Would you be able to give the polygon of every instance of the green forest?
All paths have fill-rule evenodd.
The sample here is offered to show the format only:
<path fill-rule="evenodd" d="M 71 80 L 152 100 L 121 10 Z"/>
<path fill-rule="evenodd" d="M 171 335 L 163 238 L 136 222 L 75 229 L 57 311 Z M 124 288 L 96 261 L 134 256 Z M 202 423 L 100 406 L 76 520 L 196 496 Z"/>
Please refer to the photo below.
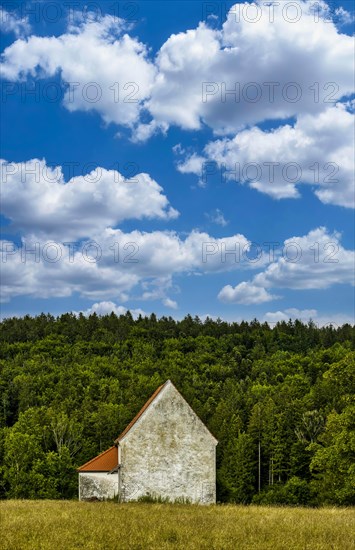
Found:
<path fill-rule="evenodd" d="M 77 498 L 77 467 L 108 447 L 159 385 L 170 379 L 219 441 L 217 449 L 217 502 L 319 506 L 324 504 L 355 505 L 355 328 L 349 325 L 318 327 L 311 321 L 306 324 L 299 321 L 281 322 L 272 327 L 258 321 L 234 323 L 188 316 L 179 321 L 167 317 L 157 318 L 154 314 L 136 319 L 129 312 L 124 315 L 89 316 L 66 314 L 56 317 L 49 315 L 4 319 L 0 325 L 0 498 L 59 499 Z"/>

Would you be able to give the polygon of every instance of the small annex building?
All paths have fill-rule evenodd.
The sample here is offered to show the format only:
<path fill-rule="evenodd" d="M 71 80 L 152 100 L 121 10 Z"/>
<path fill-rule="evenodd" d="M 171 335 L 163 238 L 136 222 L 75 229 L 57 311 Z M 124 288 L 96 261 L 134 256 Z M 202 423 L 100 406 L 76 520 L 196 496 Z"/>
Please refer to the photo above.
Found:
<path fill-rule="evenodd" d="M 135 417 L 115 441 L 113 446 L 78 468 L 79 476 L 79 500 L 114 499 L 124 502 L 135 500 L 145 496 L 167 499 L 171 502 L 180 501 L 210 504 L 216 502 L 216 449 L 217 441 L 169 379 L 155 391 Z"/>

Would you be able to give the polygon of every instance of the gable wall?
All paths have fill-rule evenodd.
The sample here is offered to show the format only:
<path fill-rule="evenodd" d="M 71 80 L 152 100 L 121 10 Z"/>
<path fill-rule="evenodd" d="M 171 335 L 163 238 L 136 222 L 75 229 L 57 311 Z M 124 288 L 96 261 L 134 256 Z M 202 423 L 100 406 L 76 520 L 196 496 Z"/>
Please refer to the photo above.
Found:
<path fill-rule="evenodd" d="M 172 384 L 168 383 L 155 400 L 120 443 L 121 464 L 120 475 L 120 492 L 122 500 L 134 500 L 146 494 L 168 498 L 172 501 L 183 498 L 193 502 L 201 502 L 210 503 L 215 502 L 215 452 L 216 442 L 203 424 Z"/>

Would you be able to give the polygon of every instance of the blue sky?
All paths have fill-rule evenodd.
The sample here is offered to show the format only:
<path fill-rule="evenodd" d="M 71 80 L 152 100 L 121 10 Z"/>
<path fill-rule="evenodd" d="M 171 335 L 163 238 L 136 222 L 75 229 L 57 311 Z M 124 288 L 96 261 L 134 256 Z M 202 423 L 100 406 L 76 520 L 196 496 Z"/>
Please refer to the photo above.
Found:
<path fill-rule="evenodd" d="M 130 310 L 180 318 L 187 314 L 236 320 L 257 318 L 271 322 L 290 318 L 313 319 L 320 324 L 354 322 L 354 292 L 353 69 L 353 35 L 354 15 L 351 2 L 281 2 L 272 8 L 260 0 L 255 4 L 227 2 L 105 2 L 77 3 L 71 12 L 56 2 L 3 2 L 1 15 L 2 43 L 1 157 L 2 161 L 2 316 L 77 311 L 105 313 Z"/>

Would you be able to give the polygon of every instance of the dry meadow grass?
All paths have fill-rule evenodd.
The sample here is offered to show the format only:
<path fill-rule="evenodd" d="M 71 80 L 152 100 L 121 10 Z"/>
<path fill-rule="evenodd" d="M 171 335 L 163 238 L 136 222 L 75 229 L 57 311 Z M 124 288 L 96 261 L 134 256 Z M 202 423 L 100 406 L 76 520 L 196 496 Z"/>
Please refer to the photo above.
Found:
<path fill-rule="evenodd" d="M 354 549 L 355 513 L 352 508 L 325 508 L 319 509 L 243 506 L 203 506 L 136 503 L 127 504 L 105 503 L 89 503 L 70 501 L 13 501 L 0 501 L 0 521 L 1 529 L 0 548 L 5 550 L 67 550 L 71 549 L 100 550 L 195 549 L 236 550 L 253 549 L 316 550 L 327 549 L 346 550 Z"/>

